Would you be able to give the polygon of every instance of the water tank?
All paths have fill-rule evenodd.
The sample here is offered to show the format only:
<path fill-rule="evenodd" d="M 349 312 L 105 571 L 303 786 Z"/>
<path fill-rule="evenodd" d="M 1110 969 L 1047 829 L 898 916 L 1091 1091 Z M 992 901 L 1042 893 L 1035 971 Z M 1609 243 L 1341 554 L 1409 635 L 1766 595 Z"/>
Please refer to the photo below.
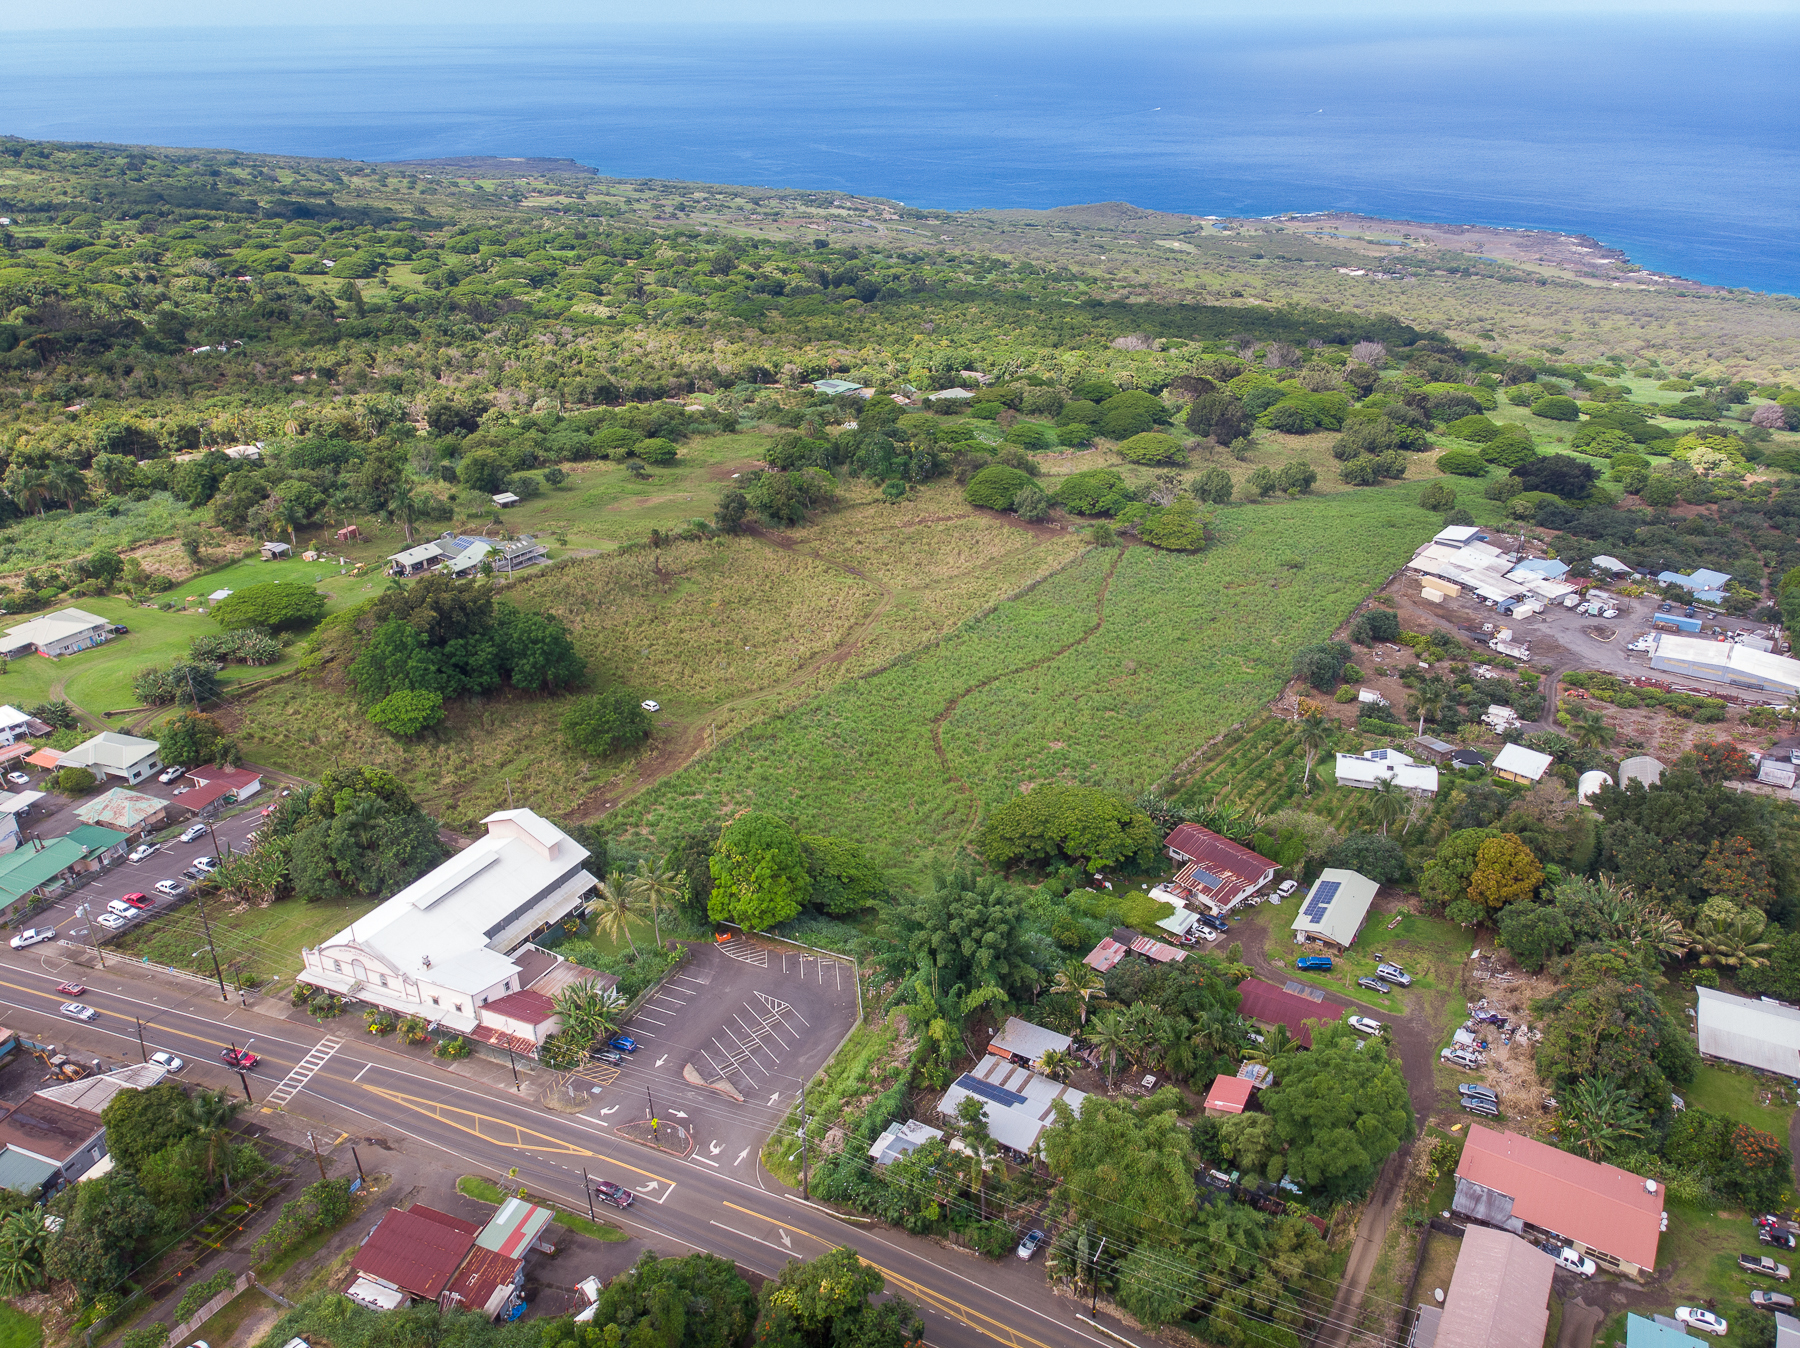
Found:
<path fill-rule="evenodd" d="M 1578 803 L 1586 804 L 1589 798 L 1603 787 L 1613 785 L 1613 780 L 1607 773 L 1597 770 L 1591 770 L 1582 774 L 1578 783 L 1577 793 Z"/>

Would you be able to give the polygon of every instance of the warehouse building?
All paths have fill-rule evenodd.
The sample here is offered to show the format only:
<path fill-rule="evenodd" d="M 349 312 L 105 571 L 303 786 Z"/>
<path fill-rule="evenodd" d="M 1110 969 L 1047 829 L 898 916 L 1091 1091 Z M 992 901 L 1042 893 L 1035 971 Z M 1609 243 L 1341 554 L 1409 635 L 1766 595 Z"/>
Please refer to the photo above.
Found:
<path fill-rule="evenodd" d="M 1770 1001 L 1746 998 L 1696 985 L 1698 1042 L 1702 1056 L 1726 1060 L 1793 1078 L 1800 1077 L 1800 1011 Z"/>
<path fill-rule="evenodd" d="M 1663 633 L 1655 637 L 1650 661 L 1652 669 L 1681 677 L 1703 680 L 1753 692 L 1788 697 L 1800 692 L 1800 661 L 1735 643 Z"/>

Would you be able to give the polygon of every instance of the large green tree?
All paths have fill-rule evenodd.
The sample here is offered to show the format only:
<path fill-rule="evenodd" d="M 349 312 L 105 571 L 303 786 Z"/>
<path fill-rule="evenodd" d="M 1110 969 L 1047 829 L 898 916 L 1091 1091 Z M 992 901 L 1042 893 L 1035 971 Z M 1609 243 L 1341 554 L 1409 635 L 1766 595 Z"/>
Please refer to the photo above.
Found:
<path fill-rule="evenodd" d="M 907 1348 L 922 1341 L 924 1327 L 914 1307 L 899 1297 L 876 1304 L 870 1300 L 882 1292 L 886 1281 L 881 1271 L 861 1260 L 855 1250 L 846 1245 L 808 1262 L 788 1261 L 777 1276 L 763 1285 L 754 1342 L 756 1348 Z"/>
<path fill-rule="evenodd" d="M 1070 860 L 1090 869 L 1109 869 L 1125 863 L 1149 865 L 1157 855 L 1161 838 L 1147 814 L 1109 792 L 1096 788 L 1066 785 L 1044 785 L 1008 799 L 988 815 L 978 841 L 983 855 L 990 864 L 1004 867 L 1022 861 Z"/>
<path fill-rule="evenodd" d="M 275 631 L 304 626 L 317 621 L 325 615 L 327 597 L 307 584 L 277 581 L 245 587 L 236 591 L 213 607 L 210 614 L 219 625 L 229 629 L 257 627 Z"/>
<path fill-rule="evenodd" d="M 888 925 L 891 942 L 884 962 L 896 974 L 915 968 L 926 972 L 933 995 L 949 995 L 953 989 L 975 990 L 992 986 L 1013 1000 L 1027 995 L 1041 976 L 1031 959 L 1030 933 L 1024 898 L 1017 890 L 992 876 L 965 867 L 935 872 L 923 893 L 897 906 Z"/>
<path fill-rule="evenodd" d="M 1056 1120 L 1041 1139 L 1043 1155 L 1073 1211 L 1121 1244 L 1171 1245 L 1177 1243 L 1195 1203 L 1191 1140 L 1178 1115 L 1186 1105 L 1178 1090 L 1166 1088 L 1138 1102 L 1116 1101 L 1092 1094 L 1084 1101 L 1079 1118 L 1061 1101 L 1055 1102 Z"/>
<path fill-rule="evenodd" d="M 1403 1071 L 1378 1038 L 1362 1042 L 1344 1025 L 1315 1028 L 1312 1049 L 1289 1060 L 1276 1085 L 1263 1091 L 1262 1102 L 1287 1146 L 1287 1171 L 1301 1184 L 1335 1197 L 1366 1192 L 1384 1160 L 1413 1135 L 1414 1117 Z"/>
<path fill-rule="evenodd" d="M 708 866 L 714 882 L 707 910 L 714 920 L 729 920 L 749 930 L 763 930 L 793 917 L 811 896 L 811 882 L 800 838 L 788 823 L 767 812 L 748 812 L 726 826 L 712 852 Z"/>

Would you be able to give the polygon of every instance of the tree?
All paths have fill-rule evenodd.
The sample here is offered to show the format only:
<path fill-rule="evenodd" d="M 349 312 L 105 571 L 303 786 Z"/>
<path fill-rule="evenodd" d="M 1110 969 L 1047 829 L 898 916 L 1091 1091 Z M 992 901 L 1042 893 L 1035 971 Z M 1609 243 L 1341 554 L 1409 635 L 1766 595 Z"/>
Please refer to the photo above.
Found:
<path fill-rule="evenodd" d="M 47 1250 L 45 1268 L 51 1278 L 68 1279 L 84 1297 L 97 1298 L 119 1287 L 139 1263 L 138 1253 L 143 1243 L 158 1227 L 158 1211 L 129 1170 L 117 1169 L 99 1179 L 85 1181 L 59 1194 L 52 1211 L 64 1220 L 63 1229 Z"/>
<path fill-rule="evenodd" d="M 1382 834 L 1357 832 L 1346 836 L 1332 846 L 1325 856 L 1326 866 L 1354 870 L 1379 883 L 1393 885 L 1404 883 L 1410 872 L 1404 852 L 1396 841 Z"/>
<path fill-rule="evenodd" d="M 1560 395 L 1552 395 L 1533 402 L 1529 408 L 1532 415 L 1543 419 L 1570 422 L 1580 420 L 1580 407 L 1573 399 Z"/>
<path fill-rule="evenodd" d="M 1156 854 L 1161 839 L 1146 814 L 1112 794 L 1097 788 L 1062 785 L 1046 785 L 1008 799 L 990 814 L 980 833 L 979 849 L 989 864 L 1003 867 L 1018 863 L 1066 859 L 1091 870 L 1109 869 L 1132 860 L 1147 864 Z"/>
<path fill-rule="evenodd" d="M 1774 943 L 1761 940 L 1768 925 L 1766 915 L 1754 909 L 1741 908 L 1726 899 L 1712 898 L 1705 904 L 1694 932 L 1693 944 L 1701 953 L 1701 965 L 1731 968 L 1764 966 Z"/>
<path fill-rule="evenodd" d="M 1371 815 L 1380 826 L 1382 838 L 1386 838 L 1390 825 L 1399 820 L 1408 811 L 1408 795 L 1390 779 L 1384 779 L 1376 783 L 1369 795 L 1369 806 Z"/>
<path fill-rule="evenodd" d="M 1013 499 L 1012 508 L 1014 512 L 1021 520 L 1032 523 L 1042 522 L 1049 517 L 1051 506 L 1050 497 L 1034 483 L 1020 489 Z"/>
<path fill-rule="evenodd" d="M 428 690 L 399 690 L 388 695 L 369 709 L 367 715 L 370 722 L 400 738 L 409 738 L 442 721 L 445 715 L 442 693 Z"/>
<path fill-rule="evenodd" d="M 220 626 L 228 629 L 258 627 L 273 631 L 301 627 L 317 621 L 325 615 L 327 596 L 309 586 L 292 582 L 272 582 L 244 587 L 231 594 L 212 607 L 211 616 Z"/>
<path fill-rule="evenodd" d="M 752 811 L 742 814 L 725 827 L 708 863 L 714 885 L 707 912 L 715 920 L 730 920 L 749 930 L 762 930 L 792 918 L 811 895 L 811 883 L 799 838 L 790 825 L 770 813 Z"/>
<path fill-rule="evenodd" d="M 721 532 L 733 534 L 743 531 L 748 513 L 748 500 L 744 493 L 734 489 L 721 494 L 715 514 L 715 521 Z"/>
<path fill-rule="evenodd" d="M 584 678 L 586 667 L 561 619 L 552 614 L 523 609 L 503 601 L 495 603 L 495 642 L 502 668 L 514 687 L 524 691 L 551 691 L 572 686 Z"/>
<path fill-rule="evenodd" d="M 1183 498 L 1159 510 L 1140 524 L 1138 534 L 1144 542 L 1165 550 L 1196 551 L 1205 547 L 1205 529 L 1194 500 Z"/>
<path fill-rule="evenodd" d="M 1036 486 L 1029 475 L 1018 469 L 999 464 L 992 464 L 978 471 L 970 480 L 965 490 L 965 498 L 971 505 L 999 510 L 1010 509 L 1016 496 L 1023 488 Z"/>
<path fill-rule="evenodd" d="M 1436 466 L 1440 472 L 1469 477 L 1484 477 L 1488 470 L 1488 464 L 1481 455 L 1472 450 L 1458 448 L 1444 451 L 1437 456 Z"/>
<path fill-rule="evenodd" d="M 833 915 L 845 915 L 874 907 L 887 893 L 886 879 L 882 871 L 868 856 L 861 844 L 851 839 L 821 835 L 800 835 L 812 887 L 810 903 L 821 911 Z"/>
<path fill-rule="evenodd" d="M 203 1089 L 186 1101 L 185 1118 L 201 1150 L 205 1175 L 209 1182 L 215 1175 L 222 1175 L 226 1188 L 230 1187 L 229 1163 L 232 1145 L 231 1125 L 243 1107 L 243 1103 L 220 1092 Z"/>
<path fill-rule="evenodd" d="M 635 908 L 651 915 L 653 936 L 659 951 L 662 947 L 660 936 L 660 918 L 664 910 L 670 907 L 685 887 L 686 876 L 678 872 L 669 873 L 666 858 L 658 859 L 640 858 L 636 871 L 628 882 L 628 888 Z"/>
<path fill-rule="evenodd" d="M 490 496 L 503 491 L 511 470 L 506 462 L 496 451 L 489 449 L 478 449 L 465 454 L 456 472 L 459 485 L 478 494 Z"/>
<path fill-rule="evenodd" d="M 616 989 L 605 987 L 591 980 L 566 985 L 557 991 L 553 999 L 556 1011 L 563 1018 L 566 1030 L 589 1043 L 608 1039 L 618 1032 L 626 1002 Z"/>
<path fill-rule="evenodd" d="M 164 1081 L 146 1090 L 119 1093 L 102 1109 L 102 1121 L 106 1126 L 109 1150 L 119 1168 L 130 1170 L 140 1168 L 149 1157 L 194 1136 L 195 1131 L 185 1089 L 173 1081 Z"/>
<path fill-rule="evenodd" d="M 1201 472 L 1193 481 L 1191 490 L 1199 501 L 1217 504 L 1229 503 L 1235 489 L 1229 472 L 1221 467 L 1213 465 Z"/>
<path fill-rule="evenodd" d="M 1400 640 L 1401 632 L 1398 615 L 1386 607 L 1373 607 L 1358 615 L 1350 633 L 1352 641 L 1362 646 L 1371 646 L 1377 642 L 1395 643 Z"/>
<path fill-rule="evenodd" d="M 1582 500 L 1588 496 L 1599 477 L 1599 468 L 1564 454 L 1548 454 L 1531 458 L 1512 467 L 1512 474 L 1527 491 L 1548 492 L 1568 500 Z"/>
<path fill-rule="evenodd" d="M 1566 1090 L 1560 1101 L 1560 1140 L 1567 1149 L 1583 1154 L 1590 1160 L 1598 1162 L 1627 1142 L 1641 1140 L 1649 1121 L 1631 1095 L 1609 1077 L 1580 1079 Z"/>
<path fill-rule="evenodd" d="M 891 943 L 882 961 L 894 977 L 916 969 L 926 975 L 926 992 L 933 997 L 966 998 L 966 1011 L 991 1002 L 1003 1002 L 1028 995 L 1038 982 L 1039 974 L 1031 958 L 1031 937 L 1023 895 L 993 876 L 964 867 L 934 872 L 925 892 L 896 906 L 890 921 Z"/>
<path fill-rule="evenodd" d="M 682 1258 L 662 1258 L 646 1250 L 628 1270 L 612 1280 L 601 1294 L 591 1326 L 561 1325 L 564 1342 L 574 1335 L 582 1348 L 739 1348 L 756 1319 L 757 1298 L 730 1260 L 699 1252 Z M 433 1306 L 431 1327 L 418 1337 L 423 1340 L 435 1336 L 438 1312 Z"/>
<path fill-rule="evenodd" d="M 60 768 L 56 775 L 57 790 L 66 795 L 75 795 L 83 793 L 93 788 L 98 780 L 89 769 L 78 766 Z"/>
<path fill-rule="evenodd" d="M 631 921 L 636 909 L 635 897 L 629 887 L 628 879 L 624 872 L 614 872 L 610 877 L 597 883 L 593 900 L 589 902 L 588 912 L 594 919 L 596 930 L 615 943 L 621 935 L 626 938 L 635 959 L 639 955 L 631 931 Z"/>
<path fill-rule="evenodd" d="M 1616 731 L 1597 710 L 1587 709 L 1574 719 L 1572 726 L 1577 743 L 1583 748 L 1598 749 L 1609 747 L 1616 735 Z"/>
<path fill-rule="evenodd" d="M 1181 442 L 1174 437 L 1163 433 L 1146 430 L 1123 440 L 1115 451 L 1128 462 L 1143 465 L 1173 464 L 1186 462 L 1187 454 Z"/>
<path fill-rule="evenodd" d="M 401 782 L 390 773 L 370 768 L 349 768 L 325 772 L 319 788 L 302 790 L 278 802 L 266 838 L 285 847 L 294 893 L 305 899 L 333 899 L 359 894 L 392 893 L 445 857 L 436 822 L 421 812 Z"/>
<path fill-rule="evenodd" d="M 969 1095 L 958 1103 L 957 1110 L 960 1137 L 970 1166 L 969 1188 L 976 1193 L 981 1204 L 981 1217 L 984 1222 L 987 1218 L 985 1199 L 985 1180 L 990 1158 L 997 1150 L 985 1117 L 985 1103 L 980 1097 Z"/>
<path fill-rule="evenodd" d="M 1303 777 L 1303 789 L 1310 790 L 1310 774 L 1318 758 L 1331 741 L 1331 729 L 1323 716 L 1316 712 L 1298 719 L 1296 727 L 1296 734 L 1305 759 L 1305 769 Z"/>
<path fill-rule="evenodd" d="M 1502 912 L 1498 924 L 1501 943 L 1527 972 L 1540 972 L 1551 958 L 1565 951 L 1574 942 L 1574 933 L 1567 917 L 1558 908 L 1530 903 L 1513 903 Z"/>
<path fill-rule="evenodd" d="M 1456 494 L 1454 488 L 1446 482 L 1438 481 L 1427 484 L 1421 493 L 1419 503 L 1422 509 L 1444 513 L 1456 508 Z"/>
<path fill-rule="evenodd" d="M 1343 667 L 1350 659 L 1351 649 L 1347 644 L 1339 642 L 1326 642 L 1302 646 L 1296 651 L 1294 659 L 1294 676 L 1312 687 L 1322 691 L 1330 691 L 1336 687 L 1341 677 Z"/>
<path fill-rule="evenodd" d="M 1545 877 L 1543 868 L 1523 841 L 1515 834 L 1505 834 L 1482 842 L 1468 885 L 1469 897 L 1494 912 L 1511 903 L 1530 900 Z"/>
<path fill-rule="evenodd" d="M 1149 433 L 1154 424 L 1166 416 L 1161 400 L 1150 394 L 1136 390 L 1127 390 L 1104 400 L 1100 405 L 1099 427 L 1102 434 L 1114 440 L 1123 441 L 1142 433 Z"/>
<path fill-rule="evenodd" d="M 1052 994 L 1070 995 L 1078 998 L 1080 1023 L 1085 1026 L 1088 1018 L 1089 1002 L 1093 997 L 1105 995 L 1105 980 L 1099 973 L 1082 961 L 1073 959 L 1066 962 L 1056 975 L 1049 989 Z"/>
<path fill-rule="evenodd" d="M 1289 1062 L 1275 1085 L 1262 1092 L 1263 1110 L 1271 1116 L 1287 1149 L 1287 1172 L 1310 1189 L 1321 1189 L 1334 1198 L 1366 1191 L 1384 1160 L 1413 1134 L 1414 1120 L 1404 1075 L 1379 1038 L 1361 1042 L 1347 1026 L 1339 1024 L 1314 1028 L 1312 1049 Z"/>
<path fill-rule="evenodd" d="M 806 1263 L 789 1260 L 776 1277 L 763 1285 L 753 1348 L 910 1348 L 921 1341 L 925 1327 L 911 1304 L 896 1298 L 874 1306 L 870 1301 L 885 1288 L 885 1276 L 873 1266 L 862 1261 L 855 1250 L 846 1245 Z"/>
<path fill-rule="evenodd" d="M 1116 1245 L 1146 1241 L 1159 1245 L 1176 1244 L 1194 1207 L 1195 1193 L 1189 1133 L 1178 1120 L 1185 1103 L 1177 1089 L 1168 1086 L 1146 1099 L 1129 1104 L 1089 1095 L 1078 1119 L 1062 1100 L 1054 1103 L 1055 1120 L 1042 1136 L 1041 1150 L 1047 1165 L 1063 1186 L 1060 1191 L 1080 1219 L 1091 1222 Z"/>
<path fill-rule="evenodd" d="M 21 1296 L 43 1283 L 45 1258 L 53 1233 L 46 1222 L 46 1214 L 40 1206 L 8 1213 L 0 1222 L 0 1294 L 12 1297 Z"/>
<path fill-rule="evenodd" d="M 636 695 L 620 687 L 579 699 L 570 705 L 561 720 L 561 729 L 566 742 L 577 752 L 595 758 L 604 757 L 616 748 L 630 748 L 642 743 L 651 733 L 651 721 Z"/>
<path fill-rule="evenodd" d="M 226 734 L 218 719 L 206 714 L 190 711 L 177 713 L 160 727 L 157 734 L 160 758 L 165 764 L 190 766 L 208 763 L 222 763 L 235 761 L 238 755 L 237 745 Z"/>

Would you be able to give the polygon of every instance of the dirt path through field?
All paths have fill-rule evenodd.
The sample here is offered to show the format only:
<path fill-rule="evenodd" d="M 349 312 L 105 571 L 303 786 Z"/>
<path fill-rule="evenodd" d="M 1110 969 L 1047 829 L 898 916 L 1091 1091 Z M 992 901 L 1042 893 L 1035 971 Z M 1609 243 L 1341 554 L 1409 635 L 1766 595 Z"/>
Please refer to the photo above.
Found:
<path fill-rule="evenodd" d="M 1088 641 L 1102 629 L 1105 619 L 1105 601 L 1110 584 L 1125 550 L 1117 548 L 1096 595 L 1094 622 L 1083 634 L 1052 652 L 1021 666 L 999 672 L 964 689 L 953 697 L 931 723 L 931 738 L 934 752 L 945 775 L 973 805 L 969 821 L 958 840 L 959 845 L 971 835 L 980 817 L 980 806 L 967 782 L 951 770 L 942 741 L 942 727 L 956 711 L 964 698 L 1006 678 L 1028 673 L 1047 664 Z"/>

